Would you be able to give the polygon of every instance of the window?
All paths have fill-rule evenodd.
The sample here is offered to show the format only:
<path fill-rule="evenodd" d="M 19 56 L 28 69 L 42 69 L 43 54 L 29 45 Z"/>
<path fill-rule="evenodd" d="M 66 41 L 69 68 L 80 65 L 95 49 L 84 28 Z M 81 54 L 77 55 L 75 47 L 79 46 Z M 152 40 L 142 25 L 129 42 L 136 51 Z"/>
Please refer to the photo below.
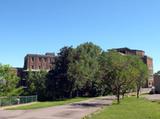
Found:
<path fill-rule="evenodd" d="M 34 62 L 34 57 L 32 57 L 32 62 Z"/>
<path fill-rule="evenodd" d="M 50 66 L 50 70 L 53 69 L 53 66 Z"/>
<path fill-rule="evenodd" d="M 32 69 L 34 69 L 34 66 L 32 64 Z"/>
<path fill-rule="evenodd" d="M 47 62 L 47 58 L 45 58 L 44 61 Z"/>
<path fill-rule="evenodd" d="M 39 58 L 39 62 L 42 62 L 42 58 Z"/>
<path fill-rule="evenodd" d="M 50 57 L 49 62 L 50 63 L 52 63 L 52 59 Z"/>

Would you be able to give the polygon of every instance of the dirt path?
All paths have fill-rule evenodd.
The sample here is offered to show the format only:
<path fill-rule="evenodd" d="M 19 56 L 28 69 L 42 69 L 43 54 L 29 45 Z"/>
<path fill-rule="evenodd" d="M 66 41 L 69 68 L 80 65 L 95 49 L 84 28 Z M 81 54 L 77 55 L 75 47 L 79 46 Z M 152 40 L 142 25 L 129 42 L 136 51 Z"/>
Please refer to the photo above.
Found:
<path fill-rule="evenodd" d="M 32 110 L 25 110 L 27 111 L 21 110 L 14 110 L 16 111 L 8 110 L 0 110 L 0 119 L 81 119 L 86 116 L 97 111 L 103 107 L 103 106 L 107 106 L 112 104 L 112 103 L 115 98 L 116 97 L 110 96 L 106 96 L 108 97 L 103 97 L 91 99 L 86 101 L 83 101 L 78 103 L 68 104 L 68 105 L 52 107 L 48 108 Z"/>

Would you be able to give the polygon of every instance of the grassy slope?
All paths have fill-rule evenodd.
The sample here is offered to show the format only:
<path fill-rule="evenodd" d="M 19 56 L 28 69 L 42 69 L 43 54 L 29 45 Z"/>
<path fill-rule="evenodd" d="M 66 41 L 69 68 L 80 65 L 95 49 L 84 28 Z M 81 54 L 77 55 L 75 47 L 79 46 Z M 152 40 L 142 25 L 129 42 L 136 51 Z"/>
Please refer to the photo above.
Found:
<path fill-rule="evenodd" d="M 7 108 L 7 110 L 23 110 L 36 109 L 49 107 L 63 105 L 75 102 L 77 102 L 89 99 L 90 98 L 82 98 L 81 97 L 77 98 L 69 99 L 61 101 L 46 102 L 38 102 L 30 105 L 24 106 L 20 106 L 12 108 Z"/>
<path fill-rule="evenodd" d="M 136 99 L 135 97 L 131 97 L 123 100 L 120 105 L 114 104 L 113 106 L 105 108 L 102 112 L 99 113 L 94 115 L 90 118 L 88 119 L 160 119 L 160 104 L 151 102 L 147 100 L 140 98 L 142 99 Z"/>

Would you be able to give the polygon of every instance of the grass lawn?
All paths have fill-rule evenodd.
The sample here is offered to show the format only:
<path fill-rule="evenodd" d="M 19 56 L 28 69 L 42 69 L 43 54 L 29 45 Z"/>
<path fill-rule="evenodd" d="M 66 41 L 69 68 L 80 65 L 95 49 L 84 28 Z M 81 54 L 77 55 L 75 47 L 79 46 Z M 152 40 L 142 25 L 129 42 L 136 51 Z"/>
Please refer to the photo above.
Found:
<path fill-rule="evenodd" d="M 23 110 L 36 109 L 49 107 L 63 105 L 72 103 L 77 102 L 78 102 L 89 99 L 90 98 L 79 97 L 78 98 L 68 99 L 60 101 L 56 101 L 46 102 L 38 102 L 28 105 L 15 107 L 11 108 L 7 108 L 7 110 Z"/>
<path fill-rule="evenodd" d="M 120 105 L 114 104 L 112 105 L 114 106 L 107 107 L 103 110 L 100 112 L 96 114 L 93 114 L 90 118 L 88 117 L 87 119 L 160 119 L 160 103 L 156 102 L 151 102 L 147 100 L 142 98 L 138 99 L 137 99 L 134 97 L 129 97 L 131 98 L 126 98 L 122 101 Z"/>

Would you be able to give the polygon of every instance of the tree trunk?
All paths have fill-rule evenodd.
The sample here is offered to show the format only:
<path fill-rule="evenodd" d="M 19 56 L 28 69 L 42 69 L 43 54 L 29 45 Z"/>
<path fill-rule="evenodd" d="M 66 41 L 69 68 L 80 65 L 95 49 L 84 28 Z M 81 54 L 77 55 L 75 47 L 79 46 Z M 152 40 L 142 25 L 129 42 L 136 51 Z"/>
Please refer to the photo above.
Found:
<path fill-rule="evenodd" d="M 79 97 L 79 91 L 77 89 L 76 93 L 76 97 Z"/>
<path fill-rule="evenodd" d="M 137 89 L 137 98 L 139 98 L 140 90 L 139 86 Z"/>
<path fill-rule="evenodd" d="M 120 95 L 117 95 L 117 103 L 120 104 Z"/>
<path fill-rule="evenodd" d="M 125 93 L 122 94 L 122 99 L 124 99 L 125 95 Z"/>
<path fill-rule="evenodd" d="M 69 97 L 72 98 L 73 98 L 73 91 L 70 91 Z"/>
<path fill-rule="evenodd" d="M 120 104 L 120 91 L 118 87 L 117 90 L 117 104 Z"/>

